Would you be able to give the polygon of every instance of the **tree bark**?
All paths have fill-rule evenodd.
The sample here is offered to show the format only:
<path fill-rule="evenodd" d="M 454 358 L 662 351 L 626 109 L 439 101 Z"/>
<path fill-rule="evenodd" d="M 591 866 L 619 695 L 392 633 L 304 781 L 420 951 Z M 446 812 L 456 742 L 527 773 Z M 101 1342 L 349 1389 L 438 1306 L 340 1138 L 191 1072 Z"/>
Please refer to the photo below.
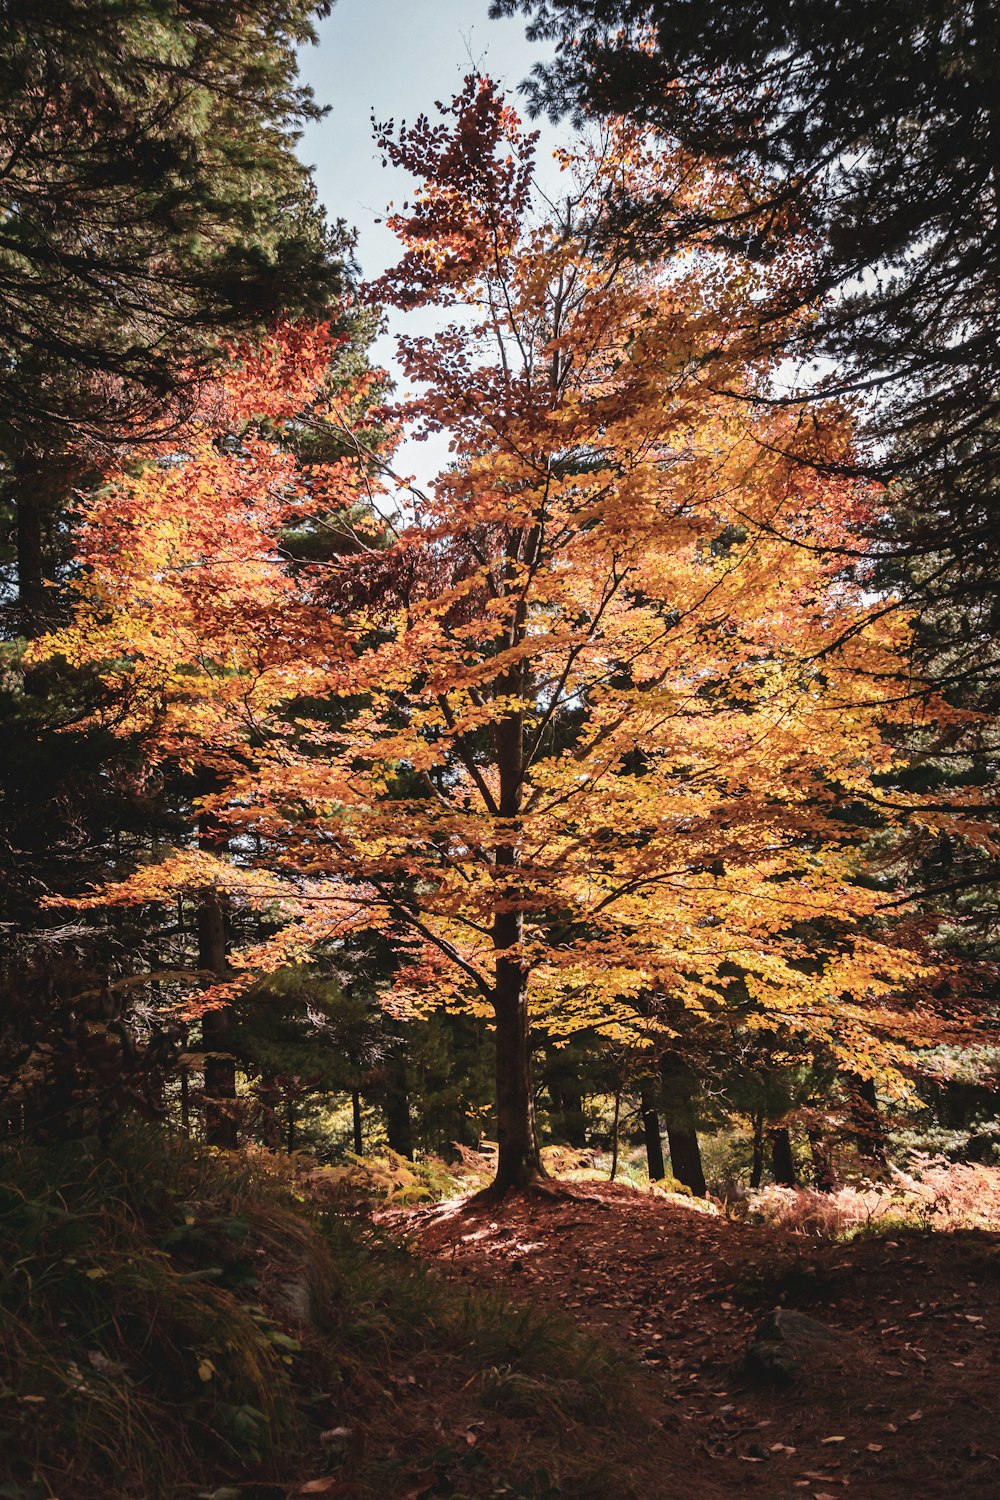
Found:
<path fill-rule="evenodd" d="M 406 1058 L 401 1049 L 390 1053 L 387 1062 L 383 1104 L 388 1142 L 391 1149 L 405 1158 L 412 1160 L 414 1153 L 410 1113 L 408 1075 Z"/>
<path fill-rule="evenodd" d="M 783 1186 L 794 1187 L 798 1185 L 789 1133 L 787 1128 L 776 1128 L 769 1132 L 772 1154 L 772 1169 L 776 1184 Z"/>
<path fill-rule="evenodd" d="M 353 1147 L 355 1155 L 362 1156 L 364 1144 L 362 1131 L 361 1102 L 360 1092 L 356 1089 L 352 1091 L 352 1113 Z"/>
<path fill-rule="evenodd" d="M 661 1061 L 662 1095 L 672 1174 L 696 1196 L 705 1197 L 707 1193 L 696 1127 L 695 1094 L 695 1081 L 686 1062 L 675 1053 L 667 1053 Z"/>
<path fill-rule="evenodd" d="M 499 1196 L 513 1189 L 526 1189 L 545 1176 L 538 1145 L 532 1084 L 526 977 L 518 965 L 501 955 L 496 962 L 496 1082 L 498 1145 L 497 1171 L 493 1187 Z"/>
<path fill-rule="evenodd" d="M 494 971 L 492 996 L 496 1027 L 496 1093 L 499 1159 L 491 1196 L 501 1197 L 511 1190 L 526 1190 L 546 1177 L 539 1150 L 532 1083 L 528 1001 L 528 975 L 520 958 L 524 917 L 519 903 L 523 895 L 519 879 L 520 852 L 515 843 L 503 841 L 495 849 L 497 904 L 493 920 Z M 523 717 L 519 711 L 505 717 L 495 728 L 499 785 L 498 813 L 509 829 L 520 818 L 524 771 Z M 506 687 L 516 693 L 524 689 L 516 668 Z M 523 631 L 523 620 L 519 617 L 515 627 Z"/>
<path fill-rule="evenodd" d="M 752 1162 L 750 1180 L 750 1187 L 753 1191 L 760 1187 L 763 1173 L 764 1159 L 763 1126 L 763 1112 L 753 1112 L 751 1119 L 752 1125 Z"/>
<path fill-rule="evenodd" d="M 884 1125 L 873 1080 L 855 1075 L 854 1080 L 855 1097 L 854 1110 L 856 1125 L 856 1141 L 861 1155 L 883 1166 L 887 1159 L 887 1151 Z"/>
<path fill-rule="evenodd" d="M 256 1089 L 259 1115 L 258 1138 L 261 1145 L 272 1150 L 279 1149 L 282 1143 L 282 1133 L 278 1118 L 278 1110 L 280 1102 L 280 1085 L 276 1074 L 270 1072 L 261 1074 Z"/>
<path fill-rule="evenodd" d="M 202 1019 L 202 1033 L 205 1056 L 204 1091 L 206 1143 L 224 1149 L 235 1149 L 238 1144 L 238 1124 L 236 1110 L 236 1063 L 229 1050 L 229 1006 L 204 1012 Z M 198 914 L 199 968 L 222 978 L 227 973 L 225 918 L 221 899 L 217 890 L 209 889 L 202 893 Z"/>
<path fill-rule="evenodd" d="M 207 1012 L 202 1017 L 203 1049 L 206 1055 L 204 1079 L 204 1105 L 206 1144 L 223 1149 L 235 1149 L 238 1145 L 236 1066 L 229 1035 L 231 1007 L 224 1006 Z M 215 888 L 206 888 L 201 894 L 198 911 L 198 963 L 202 973 L 223 979 L 228 975 L 226 915 L 221 895 Z M 226 848 L 226 839 L 213 818 L 202 810 L 198 826 L 198 844 L 201 849 L 216 853 Z M 206 793 L 217 789 L 216 779 L 207 773 L 202 784 Z"/>
<path fill-rule="evenodd" d="M 662 1180 L 666 1175 L 659 1119 L 656 1102 L 653 1080 L 647 1076 L 639 1079 L 641 1114 L 647 1158 L 648 1174 L 651 1182 Z"/>
<path fill-rule="evenodd" d="M 822 1192 L 833 1192 L 836 1187 L 836 1176 L 822 1137 L 819 1131 L 809 1130 L 807 1134 L 809 1143 L 816 1189 Z"/>
<path fill-rule="evenodd" d="M 583 1091 L 578 1077 L 571 1076 L 564 1070 L 566 1066 L 563 1056 L 550 1054 L 547 1060 L 545 1074 L 545 1086 L 552 1104 L 554 1132 L 561 1141 L 570 1147 L 582 1148 L 587 1145 L 587 1125 Z"/>

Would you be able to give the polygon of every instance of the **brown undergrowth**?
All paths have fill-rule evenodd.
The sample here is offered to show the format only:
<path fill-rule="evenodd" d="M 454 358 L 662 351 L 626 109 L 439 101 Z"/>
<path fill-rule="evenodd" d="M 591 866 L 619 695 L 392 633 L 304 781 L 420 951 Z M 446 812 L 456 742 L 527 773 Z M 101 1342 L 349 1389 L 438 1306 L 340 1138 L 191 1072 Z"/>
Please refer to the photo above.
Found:
<path fill-rule="evenodd" d="M 495 1288 L 526 1306 L 557 1308 L 607 1344 L 642 1361 L 665 1431 L 650 1434 L 661 1463 L 646 1499 L 749 1489 L 771 1500 L 804 1496 L 814 1500 L 910 1500 L 931 1496 L 992 1500 L 1000 1491 L 1000 1446 L 995 1395 L 1000 1357 L 996 1339 L 1000 1309 L 1000 1235 L 983 1231 L 930 1232 L 905 1228 L 844 1243 L 819 1240 L 776 1227 L 741 1224 L 653 1194 L 588 1181 L 585 1197 L 509 1199 L 500 1211 L 460 1203 L 389 1212 L 382 1217 L 456 1284 Z M 757 1385 L 741 1372 L 742 1359 L 763 1316 L 776 1305 L 797 1309 L 824 1323 L 833 1337 L 787 1390 Z"/>
<path fill-rule="evenodd" d="M 215 1158 L 156 1132 L 131 1131 L 107 1153 L 86 1142 L 0 1154 L 0 1495 L 3 1500 L 280 1500 L 317 1494 L 361 1500 L 719 1500 L 750 1487 L 762 1496 L 886 1500 L 949 1494 L 983 1500 L 1000 1492 L 1000 1460 L 995 1439 L 996 1323 L 1000 1299 L 1000 1241 L 988 1232 L 911 1232 L 830 1244 L 780 1227 L 737 1224 L 686 1199 L 587 1182 L 556 1183 L 553 1193 L 472 1208 L 467 1199 L 399 1206 L 445 1185 L 398 1161 L 337 1176 L 263 1153 Z M 833 1338 L 787 1391 L 753 1386 L 739 1367 L 761 1315 L 780 1304 L 820 1318 Z M 372 1213 L 359 1196 L 358 1177 L 374 1174 L 395 1205 Z"/>
<path fill-rule="evenodd" d="M 496 1289 L 455 1287 L 349 1205 L 322 1201 L 307 1165 L 256 1153 L 214 1157 L 154 1130 L 127 1131 L 107 1152 L 89 1141 L 0 1151 L 0 1489 L 3 1500 L 208 1500 L 275 1500 L 317 1494 L 364 1500 L 501 1500 L 598 1500 L 648 1497 L 664 1459 L 677 1468 L 684 1446 L 668 1428 L 650 1380 L 619 1351 L 586 1333 L 571 1319 L 511 1300 Z M 716 1500 L 721 1492 L 711 1479 L 687 1492 L 699 1500 Z"/>

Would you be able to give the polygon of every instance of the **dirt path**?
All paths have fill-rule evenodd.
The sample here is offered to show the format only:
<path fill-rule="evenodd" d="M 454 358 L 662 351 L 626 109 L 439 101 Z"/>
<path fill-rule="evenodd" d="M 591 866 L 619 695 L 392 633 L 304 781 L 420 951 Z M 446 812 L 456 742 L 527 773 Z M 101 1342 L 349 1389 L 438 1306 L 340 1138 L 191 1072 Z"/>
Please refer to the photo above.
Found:
<path fill-rule="evenodd" d="M 996 1500 L 1000 1493 L 1000 1346 L 1000 1235 L 908 1235 L 827 1246 L 741 1225 L 629 1189 L 588 1183 L 579 1197 L 510 1202 L 499 1212 L 452 1205 L 391 1213 L 385 1220 L 453 1279 L 502 1289 L 513 1298 L 559 1309 L 643 1361 L 661 1403 L 672 1468 L 649 1500 L 707 1492 L 738 1493 L 745 1487 L 773 1500 L 916 1500 L 947 1495 L 952 1500 Z M 776 1305 L 800 1311 L 825 1324 L 830 1336 L 791 1343 L 800 1371 L 789 1387 L 756 1383 L 741 1372 L 741 1361 L 764 1315 Z M 691 1467 L 675 1472 L 679 1438 Z"/>

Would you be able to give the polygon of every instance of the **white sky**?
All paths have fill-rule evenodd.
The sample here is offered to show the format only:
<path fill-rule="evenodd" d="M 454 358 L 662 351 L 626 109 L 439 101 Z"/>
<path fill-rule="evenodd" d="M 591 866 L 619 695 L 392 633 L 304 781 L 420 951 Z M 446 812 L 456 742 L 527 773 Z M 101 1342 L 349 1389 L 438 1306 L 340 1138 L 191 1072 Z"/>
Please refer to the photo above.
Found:
<path fill-rule="evenodd" d="M 512 94 L 544 50 L 526 42 L 523 19 L 489 20 L 487 0 L 338 0 L 330 16 L 319 25 L 320 43 L 300 53 L 300 76 L 312 87 L 318 102 L 332 107 L 324 120 L 307 128 L 298 154 L 312 167 L 320 198 L 331 219 L 343 218 L 358 230 L 358 258 L 364 277 L 374 278 L 398 259 L 398 243 L 384 224 L 378 224 L 390 200 L 404 201 L 413 185 L 406 173 L 381 168 L 381 157 L 374 143 L 371 120 L 413 121 L 424 111 L 433 117 L 435 100 L 449 101 L 470 71 L 486 72 Z M 447 460 L 447 443 L 433 440 L 420 445 L 406 445 L 397 465 L 426 483 Z M 394 369 L 394 330 L 402 326 L 400 315 L 392 314 L 389 336 L 378 341 L 374 351 L 375 361 Z M 559 136 L 545 121 L 532 124 L 543 131 L 538 153 L 542 168 Z M 408 316 L 408 326 L 427 332 L 434 315 L 417 313 Z"/>

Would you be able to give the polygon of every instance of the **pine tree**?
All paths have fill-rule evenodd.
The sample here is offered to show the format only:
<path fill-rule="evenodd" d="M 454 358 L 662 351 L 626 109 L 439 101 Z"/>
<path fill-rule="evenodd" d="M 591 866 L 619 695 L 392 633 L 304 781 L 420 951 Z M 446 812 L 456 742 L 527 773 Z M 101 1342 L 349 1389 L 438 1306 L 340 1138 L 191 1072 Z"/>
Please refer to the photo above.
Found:
<path fill-rule="evenodd" d="M 177 419 L 179 399 L 195 388 L 222 340 L 241 327 L 262 326 L 280 312 L 321 308 L 342 282 L 343 238 L 326 231 L 307 170 L 294 155 L 301 124 L 321 112 L 295 77 L 295 48 L 312 37 L 311 16 L 329 7 L 304 0 L 58 0 L 41 6 L 6 0 L 0 30 L 0 139 L 4 160 L 0 243 L 0 443 L 5 503 L 16 516 L 17 627 L 33 635 L 52 611 L 49 583 L 65 549 L 65 507 L 71 491 L 100 465 L 108 449 L 120 448 Z"/>

